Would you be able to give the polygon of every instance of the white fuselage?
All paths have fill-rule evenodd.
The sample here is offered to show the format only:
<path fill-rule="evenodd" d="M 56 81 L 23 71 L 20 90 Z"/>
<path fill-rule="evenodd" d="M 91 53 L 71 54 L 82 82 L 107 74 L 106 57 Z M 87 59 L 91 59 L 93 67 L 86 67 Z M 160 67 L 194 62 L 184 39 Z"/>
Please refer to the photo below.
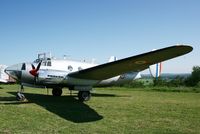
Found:
<path fill-rule="evenodd" d="M 20 76 L 21 82 L 23 85 L 32 86 L 44 86 L 51 87 L 55 86 L 66 87 L 73 87 L 73 89 L 78 90 L 82 89 L 83 87 L 87 89 L 88 88 L 90 88 L 94 86 L 109 86 L 114 85 L 121 84 L 132 81 L 132 80 L 137 79 L 141 77 L 139 72 L 131 72 L 114 77 L 104 80 L 99 80 L 81 79 L 73 78 L 68 76 L 69 73 L 71 73 L 96 66 L 99 64 L 97 64 L 71 60 L 50 59 L 49 60 L 45 60 L 43 61 L 39 70 L 37 79 L 34 78 L 29 72 L 32 68 L 31 64 L 35 66 L 37 66 L 39 62 L 29 63 L 24 63 L 20 64 L 14 65 L 16 71 L 16 67 L 18 67 L 18 70 L 21 71 L 21 75 L 16 76 L 19 72 L 14 73 L 15 76 L 12 76 L 17 79 Z M 26 67 L 22 68 L 23 64 Z M 9 69 L 12 70 L 12 67 Z M 108 73 L 110 72 L 106 72 L 104 73 Z"/>
<path fill-rule="evenodd" d="M 84 62 L 68 60 L 51 60 L 51 66 L 45 65 L 43 64 L 40 69 L 39 74 L 39 82 L 48 84 L 52 83 L 61 84 L 68 86 L 75 86 L 73 85 L 80 86 L 91 86 L 89 85 L 96 86 L 108 86 L 118 84 L 120 84 L 131 81 L 135 79 L 140 78 L 140 73 L 138 72 L 131 72 L 118 76 L 104 80 L 99 81 L 99 80 L 80 79 L 72 78 L 67 76 L 67 74 L 89 68 L 99 65 L 97 64 Z M 106 72 L 104 73 L 108 73 L 110 72 Z"/>

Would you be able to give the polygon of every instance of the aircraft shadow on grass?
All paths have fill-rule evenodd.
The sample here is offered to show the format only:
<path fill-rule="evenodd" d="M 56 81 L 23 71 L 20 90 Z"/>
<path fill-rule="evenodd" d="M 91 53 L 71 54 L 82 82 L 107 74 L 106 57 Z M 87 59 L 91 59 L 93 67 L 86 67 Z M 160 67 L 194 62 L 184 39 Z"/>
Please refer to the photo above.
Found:
<path fill-rule="evenodd" d="M 18 102 L 15 97 L 2 97 L 1 96 L 0 101 L 4 101 L 3 105 L 11 105 L 15 104 L 17 105 L 29 103 L 34 103 L 43 107 L 50 112 L 55 114 L 62 118 L 72 122 L 77 123 L 92 122 L 97 121 L 103 119 L 103 116 L 100 115 L 93 109 L 86 104 L 82 102 L 81 102 L 75 98 L 77 96 L 66 96 L 56 97 L 48 95 L 24 93 L 27 99 L 28 97 L 28 102 Z M 8 92 L 9 94 L 16 95 L 16 92 Z M 9 102 L 4 102 L 7 101 Z"/>
<path fill-rule="evenodd" d="M 41 106 L 50 112 L 55 114 L 62 118 L 72 122 L 77 123 L 92 122 L 97 121 L 103 119 L 103 116 L 100 115 L 93 109 L 86 104 L 76 99 L 76 97 L 77 95 L 68 96 L 64 96 L 56 97 L 48 95 L 41 94 L 37 94 L 25 93 L 24 94 L 28 100 L 29 101 L 22 102 L 16 101 L 16 96 L 15 98 L 16 92 L 7 92 L 10 94 L 15 96 L 7 97 L 0 97 L 0 101 L 4 102 L 0 104 L 9 105 L 17 105 L 29 103 L 34 103 L 40 106 Z M 92 96 L 95 97 L 131 97 L 127 95 L 103 94 L 99 93 L 92 93 Z"/>
<path fill-rule="evenodd" d="M 129 95 L 122 95 L 108 94 L 96 93 L 92 93 L 92 96 L 95 97 L 132 97 Z"/>

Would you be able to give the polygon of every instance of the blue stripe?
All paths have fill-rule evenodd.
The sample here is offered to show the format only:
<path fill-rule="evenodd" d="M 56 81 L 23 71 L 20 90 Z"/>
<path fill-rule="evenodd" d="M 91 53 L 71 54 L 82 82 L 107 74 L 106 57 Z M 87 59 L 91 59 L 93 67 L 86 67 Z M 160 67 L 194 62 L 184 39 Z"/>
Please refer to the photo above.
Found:
<path fill-rule="evenodd" d="M 156 79 L 158 79 L 158 73 L 159 69 L 158 68 L 158 64 L 156 64 Z"/>

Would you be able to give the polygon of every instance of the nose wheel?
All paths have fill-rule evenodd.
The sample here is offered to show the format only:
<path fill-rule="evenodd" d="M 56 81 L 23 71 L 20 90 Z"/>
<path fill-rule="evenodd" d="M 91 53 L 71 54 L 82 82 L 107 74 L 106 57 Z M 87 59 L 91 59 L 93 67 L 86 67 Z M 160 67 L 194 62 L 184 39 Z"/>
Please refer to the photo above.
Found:
<path fill-rule="evenodd" d="M 26 99 L 24 95 L 25 94 L 23 94 L 20 92 L 18 92 L 16 96 L 17 101 L 25 101 Z"/>
<path fill-rule="evenodd" d="M 24 88 L 22 84 L 20 90 L 17 94 L 16 97 L 17 101 L 25 101 L 26 99 L 24 93 L 23 95 Z"/>
<path fill-rule="evenodd" d="M 90 91 L 79 91 L 78 96 L 79 100 L 83 102 L 84 101 L 89 101 L 91 97 L 91 95 Z"/>

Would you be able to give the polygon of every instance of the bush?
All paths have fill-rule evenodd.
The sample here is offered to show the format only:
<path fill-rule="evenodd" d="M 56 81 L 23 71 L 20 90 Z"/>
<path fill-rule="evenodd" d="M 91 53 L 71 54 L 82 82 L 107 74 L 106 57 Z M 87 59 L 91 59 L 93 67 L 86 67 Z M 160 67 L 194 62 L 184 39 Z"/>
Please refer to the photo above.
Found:
<path fill-rule="evenodd" d="M 153 82 L 153 86 L 167 86 L 168 84 L 168 82 L 160 77 L 158 79 L 154 78 Z"/>
<path fill-rule="evenodd" d="M 185 78 L 180 76 L 176 76 L 175 78 L 171 80 L 163 79 L 161 77 L 157 79 L 154 79 L 154 86 L 161 86 L 172 87 L 176 87 L 185 86 Z"/>
<path fill-rule="evenodd" d="M 185 86 L 185 78 L 183 77 L 178 76 L 170 82 L 171 85 L 175 87 Z"/>
<path fill-rule="evenodd" d="M 198 84 L 200 81 L 200 66 L 194 66 L 193 68 L 192 75 L 185 80 L 186 87 L 187 86 L 198 86 Z"/>
<path fill-rule="evenodd" d="M 197 87 L 200 87 L 200 80 L 197 85 Z"/>
<path fill-rule="evenodd" d="M 134 88 L 144 88 L 145 87 L 144 82 L 137 80 L 130 82 L 126 84 L 122 85 L 123 87 Z"/>

